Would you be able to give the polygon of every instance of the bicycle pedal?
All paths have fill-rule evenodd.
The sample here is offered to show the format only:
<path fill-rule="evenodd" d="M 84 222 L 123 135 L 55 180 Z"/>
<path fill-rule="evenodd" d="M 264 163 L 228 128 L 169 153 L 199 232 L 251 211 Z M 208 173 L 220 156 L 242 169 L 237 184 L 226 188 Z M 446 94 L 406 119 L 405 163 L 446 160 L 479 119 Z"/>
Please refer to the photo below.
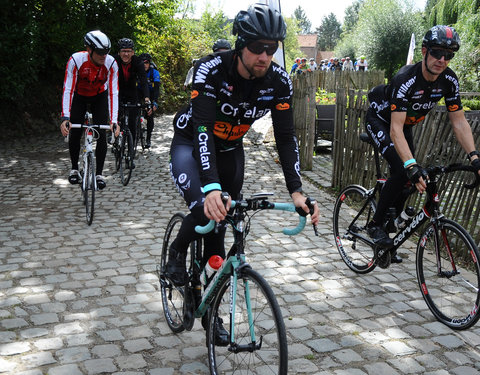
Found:
<path fill-rule="evenodd" d="M 380 248 L 380 250 L 377 250 L 375 251 L 376 255 L 376 263 L 380 268 L 385 269 L 389 267 L 391 263 L 391 252 L 387 249 L 379 258 L 377 251 L 380 251 L 384 249 Z"/>

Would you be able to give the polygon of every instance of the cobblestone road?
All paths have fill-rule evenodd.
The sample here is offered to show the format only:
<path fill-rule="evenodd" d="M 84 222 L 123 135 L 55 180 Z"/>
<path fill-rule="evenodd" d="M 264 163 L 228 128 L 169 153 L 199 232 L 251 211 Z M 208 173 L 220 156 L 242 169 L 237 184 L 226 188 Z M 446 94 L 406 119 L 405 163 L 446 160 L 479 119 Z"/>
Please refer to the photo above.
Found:
<path fill-rule="evenodd" d="M 170 180 L 168 170 L 168 150 L 171 137 L 171 115 L 157 118 L 153 150 L 140 156 L 130 184 L 124 188 L 112 170 L 113 158 L 110 153 L 106 163 L 107 189 L 97 195 L 95 217 L 92 226 L 86 226 L 79 188 L 66 183 L 66 176 L 70 168 L 67 147 L 59 135 L 13 141 L 0 147 L 0 373 L 20 375 L 135 374 L 159 375 L 208 373 L 204 330 L 197 321 L 192 331 L 175 335 L 170 332 L 163 317 L 158 280 L 154 272 L 165 226 L 173 212 L 186 210 Z M 319 200 L 321 209 L 320 238 L 314 238 L 311 228 L 292 238 L 279 233 L 283 225 L 288 226 L 292 218 L 285 214 L 261 214 L 253 221 L 248 257 L 253 266 L 271 283 L 283 311 L 289 340 L 289 374 L 353 375 L 370 374 L 448 374 L 467 375 L 480 373 L 480 325 L 463 332 L 452 331 L 435 320 L 423 301 L 416 284 L 413 244 L 401 250 L 405 261 L 386 270 L 377 269 L 367 275 L 357 275 L 347 269 L 337 253 L 331 233 L 332 197 L 307 182 L 306 189 Z M 244 192 L 275 191 L 277 201 L 287 200 L 282 173 L 275 159 L 261 141 L 265 126 L 260 126 L 247 141 L 247 176 Z M 328 185 L 329 157 L 317 157 L 314 171 L 307 174 L 308 178 L 321 185 Z"/>

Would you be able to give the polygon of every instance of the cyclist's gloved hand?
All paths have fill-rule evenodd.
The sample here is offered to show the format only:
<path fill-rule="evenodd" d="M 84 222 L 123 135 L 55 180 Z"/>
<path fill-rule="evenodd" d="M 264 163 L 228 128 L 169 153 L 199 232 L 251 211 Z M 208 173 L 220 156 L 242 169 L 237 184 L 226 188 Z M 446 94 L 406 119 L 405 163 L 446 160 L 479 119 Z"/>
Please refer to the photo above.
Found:
<path fill-rule="evenodd" d="M 112 123 L 110 128 L 112 132 L 113 134 L 114 132 L 115 137 L 119 137 L 118 136 L 120 132 L 120 126 L 117 125 L 117 123 Z"/>
<path fill-rule="evenodd" d="M 426 189 L 426 181 L 428 177 L 428 174 L 426 170 L 419 165 L 417 164 L 413 164 L 415 165 L 410 166 L 406 171 L 408 177 L 410 181 L 416 185 L 417 189 L 420 193 L 423 193 Z"/>
<path fill-rule="evenodd" d="M 69 130 L 70 122 L 69 120 L 65 120 L 61 123 L 60 127 L 62 135 L 65 137 L 69 134 Z"/>

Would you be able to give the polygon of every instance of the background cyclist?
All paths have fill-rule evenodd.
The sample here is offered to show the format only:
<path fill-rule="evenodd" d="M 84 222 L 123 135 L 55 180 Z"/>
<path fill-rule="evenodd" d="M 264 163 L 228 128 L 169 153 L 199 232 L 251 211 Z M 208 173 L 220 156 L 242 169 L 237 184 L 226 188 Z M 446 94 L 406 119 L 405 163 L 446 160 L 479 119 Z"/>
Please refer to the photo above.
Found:
<path fill-rule="evenodd" d="M 150 149 L 151 143 L 151 135 L 153 131 L 154 125 L 154 115 L 153 113 L 157 110 L 158 106 L 157 102 L 159 97 L 160 85 L 160 75 L 158 71 L 152 63 L 152 59 L 151 55 L 147 53 L 142 53 L 139 57 L 143 62 L 147 80 L 149 91 L 149 97 L 152 102 L 152 111 L 146 116 L 147 122 L 147 134 L 145 147 Z M 139 84 L 138 86 L 140 91 L 141 84 Z"/>
<path fill-rule="evenodd" d="M 423 58 L 421 62 L 401 68 L 388 86 L 382 85 L 375 88 L 369 93 L 370 106 L 367 112 L 366 122 L 367 131 L 390 166 L 390 176 L 381 192 L 377 209 L 368 229 L 369 234 L 378 245 L 385 247 L 393 246 L 393 240 L 389 238 L 383 227 L 389 207 L 395 207 L 399 215 L 405 202 L 401 193 L 404 186 L 409 180 L 414 183 L 420 193 L 425 192 L 427 173 L 414 158 L 415 150 L 413 140 L 412 127 L 424 119 L 426 115 L 443 96 L 444 98 L 452 128 L 457 140 L 468 155 L 473 166 L 480 170 L 479 152 L 475 148 L 472 132 L 463 112 L 460 97 L 458 80 L 455 73 L 447 66 L 460 46 L 460 40 L 456 31 L 448 26 L 438 25 L 430 29 L 423 38 L 422 51 Z M 395 255 L 392 259 L 392 263 L 399 263 L 402 259 Z"/>
<path fill-rule="evenodd" d="M 66 136 L 70 130 L 69 143 L 69 148 L 72 167 L 68 179 L 71 184 L 81 183 L 81 178 L 78 166 L 82 129 L 77 128 L 73 129 L 66 128 L 68 123 L 84 123 L 85 115 L 89 104 L 93 123 L 101 125 L 110 124 L 112 130 L 117 121 L 118 109 L 118 66 L 114 58 L 108 54 L 111 47 L 110 39 L 102 31 L 96 30 L 87 33 L 84 37 L 85 51 L 74 53 L 69 59 L 67 63 L 63 87 L 62 103 L 61 128 L 62 135 Z M 106 134 L 105 130 L 97 129 L 99 136 L 96 146 L 96 175 L 97 185 L 100 190 L 106 187 L 106 181 L 102 174 L 107 148 Z M 116 127 L 115 136 L 119 135 L 119 127 Z"/>
<path fill-rule="evenodd" d="M 115 56 L 117 62 L 119 67 L 119 101 L 124 104 L 127 103 L 134 104 L 138 103 L 140 97 L 146 103 L 150 103 L 149 92 L 143 61 L 139 57 L 135 55 L 134 46 L 134 42 L 128 38 L 123 38 L 118 41 L 119 54 Z M 139 108 L 129 108 L 129 122 L 128 126 L 132 135 L 134 143 L 136 134 L 135 123 L 139 112 Z M 137 95 L 138 89 L 142 94 Z M 148 113 L 151 114 L 151 108 Z M 139 87 L 137 90 L 137 82 Z"/>
<path fill-rule="evenodd" d="M 231 45 L 229 41 L 225 39 L 219 39 L 213 44 L 212 49 L 214 53 L 219 52 L 221 52 L 231 50 Z"/>

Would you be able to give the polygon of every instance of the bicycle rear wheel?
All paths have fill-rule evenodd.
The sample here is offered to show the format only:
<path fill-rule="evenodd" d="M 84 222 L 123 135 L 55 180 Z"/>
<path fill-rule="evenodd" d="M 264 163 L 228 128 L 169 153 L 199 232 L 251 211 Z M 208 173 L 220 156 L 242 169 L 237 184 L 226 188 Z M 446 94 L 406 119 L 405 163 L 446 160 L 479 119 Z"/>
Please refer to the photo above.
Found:
<path fill-rule="evenodd" d="M 480 316 L 479 304 L 480 300 L 480 280 L 479 251 L 473 240 L 466 230 L 456 222 L 443 218 L 435 224 L 430 224 L 423 233 L 418 243 L 417 248 L 416 266 L 418 282 L 424 299 L 430 310 L 439 321 L 453 329 L 461 330 L 473 326 L 478 320 Z"/>
<path fill-rule="evenodd" d="M 168 254 L 170 246 L 173 241 L 177 236 L 179 230 L 185 216 L 181 213 L 175 213 L 169 221 L 164 237 L 160 264 L 157 269 L 157 272 L 159 277 L 163 309 L 164 314 L 168 325 L 171 330 L 176 333 L 182 332 L 185 328 L 183 322 L 184 301 L 185 291 L 184 287 L 175 287 L 165 275 L 166 264 L 168 260 Z"/>
<path fill-rule="evenodd" d="M 266 281 L 257 272 L 246 266 L 239 272 L 235 291 L 231 291 L 231 278 L 227 278 L 220 286 L 219 291 L 215 299 L 209 319 L 207 330 L 207 340 L 209 363 L 211 374 L 287 374 L 288 368 L 288 354 L 286 334 L 284 323 L 280 308 L 272 290 Z M 218 346 L 215 342 L 215 327 L 219 321 L 230 334 L 232 323 L 234 327 L 233 343 L 228 346 Z M 230 318 L 230 300 L 231 292 L 235 303 L 234 322 Z"/>
<path fill-rule="evenodd" d="M 333 228 L 336 245 L 340 255 L 348 267 L 355 272 L 363 274 L 370 272 L 377 266 L 373 261 L 374 255 L 374 251 L 368 241 L 367 225 L 373 216 L 376 209 L 376 202 L 367 195 L 367 190 L 363 187 L 359 185 L 350 185 L 343 189 L 339 195 L 335 203 L 333 215 Z"/>
<path fill-rule="evenodd" d="M 134 156 L 133 155 L 133 141 L 131 133 L 126 129 L 125 129 L 122 140 L 121 148 L 120 153 L 120 166 L 119 171 L 122 184 L 125 186 L 129 183 L 132 173 L 132 168 Z"/>
<path fill-rule="evenodd" d="M 88 225 L 92 225 L 94 213 L 95 189 L 96 184 L 95 179 L 95 169 L 94 162 L 93 153 L 89 153 L 86 158 L 86 164 L 84 167 L 84 175 L 83 177 L 85 182 L 83 191 L 85 208 L 86 210 L 86 221 Z"/>

